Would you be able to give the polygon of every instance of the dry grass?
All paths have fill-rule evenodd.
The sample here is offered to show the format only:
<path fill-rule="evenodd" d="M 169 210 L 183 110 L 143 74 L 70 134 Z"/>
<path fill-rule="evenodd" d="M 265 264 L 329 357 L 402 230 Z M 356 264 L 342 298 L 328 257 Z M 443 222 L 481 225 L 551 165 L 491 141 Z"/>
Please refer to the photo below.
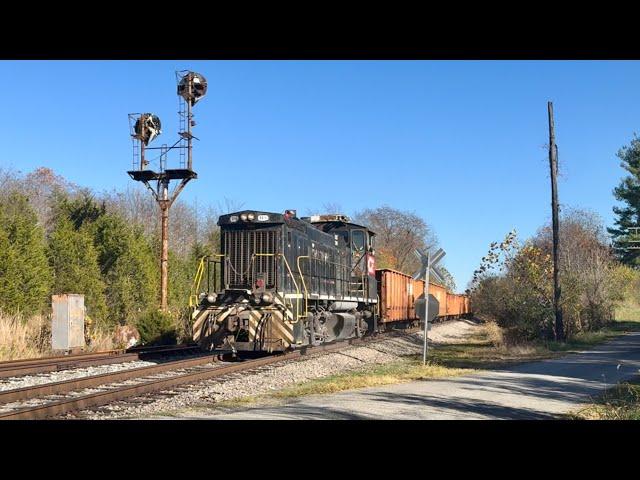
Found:
<path fill-rule="evenodd" d="M 638 304 L 636 300 L 632 299 L 628 299 L 627 301 L 617 308 L 615 312 L 615 316 L 616 320 L 627 321 L 633 321 L 637 322 L 640 321 L 640 304 Z"/>
<path fill-rule="evenodd" d="M 490 321 L 484 324 L 484 328 L 487 341 L 489 341 L 493 346 L 498 347 L 503 347 L 506 343 L 505 337 L 502 327 L 498 326 L 496 322 Z"/>
<path fill-rule="evenodd" d="M 636 378 L 631 382 L 624 382 L 607 391 L 597 403 L 588 406 L 574 413 L 569 414 L 569 418 L 587 420 L 640 420 L 640 378 Z"/>
<path fill-rule="evenodd" d="M 501 367 L 510 364 L 547 358 L 553 356 L 552 352 L 540 345 L 531 343 L 513 343 L 507 342 L 501 328 L 492 322 L 487 322 L 482 330 L 468 337 L 464 343 L 437 345 L 430 351 L 431 358 L 434 363 L 450 368 L 480 369 Z"/>
<path fill-rule="evenodd" d="M 19 314 L 13 315 L 4 314 L 0 312 L 0 360 L 10 360 L 22 358 L 30 358 L 39 357 L 50 353 L 50 324 L 47 318 L 42 316 L 33 316 L 26 319 Z"/>
<path fill-rule="evenodd" d="M 123 344 L 115 344 L 113 332 L 109 332 L 99 329 L 90 329 L 87 333 L 87 345 L 85 349 L 87 351 L 102 351 L 127 347 Z"/>
<path fill-rule="evenodd" d="M 493 322 L 487 322 L 482 330 L 475 334 L 468 337 L 465 343 L 435 346 L 432 350 L 432 358 L 434 362 L 447 367 L 458 368 L 494 368 L 516 363 L 539 360 L 556 357 L 568 353 L 587 349 L 629 331 L 640 329 L 640 322 L 626 321 L 616 321 L 599 331 L 581 333 L 565 343 L 553 342 L 520 342 L 508 341 L 507 337 L 499 326 Z"/>
<path fill-rule="evenodd" d="M 433 378 L 455 376 L 470 373 L 470 370 L 451 368 L 432 363 L 422 364 L 421 360 L 413 358 L 379 366 L 361 371 L 336 375 L 307 382 L 270 394 L 273 398 L 288 398 L 316 394 L 326 394 L 355 389 L 408 382 Z"/>
<path fill-rule="evenodd" d="M 215 403 L 215 409 L 241 409 L 250 406 L 265 406 L 281 404 L 284 400 L 308 395 L 321 394 L 330 394 L 348 390 L 392 384 L 403 383 L 411 381 L 460 375 L 472 372 L 472 370 L 450 368 L 431 363 L 423 367 L 421 359 L 417 356 L 382 365 L 371 366 L 363 370 L 339 374 L 307 381 L 278 391 L 262 395 L 236 398 Z"/>
<path fill-rule="evenodd" d="M 26 318 L 19 314 L 10 315 L 0 312 L 0 361 L 39 357 L 51 355 L 51 319 L 45 316 L 37 315 Z M 93 330 L 89 332 L 89 342 L 86 347 L 85 351 L 94 351 L 107 350 L 115 348 L 111 334 L 100 330 Z"/>

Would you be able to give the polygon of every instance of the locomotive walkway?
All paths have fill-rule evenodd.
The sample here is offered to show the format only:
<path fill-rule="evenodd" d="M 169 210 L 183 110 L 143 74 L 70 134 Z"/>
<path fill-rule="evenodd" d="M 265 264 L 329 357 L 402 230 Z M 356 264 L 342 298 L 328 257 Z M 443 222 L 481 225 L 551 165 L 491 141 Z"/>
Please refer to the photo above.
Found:
<path fill-rule="evenodd" d="M 258 407 L 242 411 L 213 415 L 206 418 L 217 419 L 511 419 L 552 419 L 591 401 L 609 387 L 640 372 L 640 331 L 624 335 L 590 350 L 549 360 L 528 363 L 456 378 L 427 380 L 381 387 L 374 387 L 328 395 L 309 396 L 281 406 Z"/>

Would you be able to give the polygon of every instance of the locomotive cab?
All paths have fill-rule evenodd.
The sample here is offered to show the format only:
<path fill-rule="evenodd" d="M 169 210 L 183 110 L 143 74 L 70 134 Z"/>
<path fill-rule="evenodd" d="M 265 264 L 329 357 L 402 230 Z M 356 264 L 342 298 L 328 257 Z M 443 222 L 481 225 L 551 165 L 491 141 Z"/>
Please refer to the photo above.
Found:
<path fill-rule="evenodd" d="M 350 281 L 355 292 L 361 293 L 363 297 L 375 298 L 377 289 L 375 277 L 375 252 L 374 247 L 375 233 L 363 226 L 351 222 L 346 215 L 317 215 L 305 218 L 317 228 L 327 233 L 333 234 L 337 244 L 341 244 L 348 253 L 348 261 L 351 271 L 351 277 Z"/>

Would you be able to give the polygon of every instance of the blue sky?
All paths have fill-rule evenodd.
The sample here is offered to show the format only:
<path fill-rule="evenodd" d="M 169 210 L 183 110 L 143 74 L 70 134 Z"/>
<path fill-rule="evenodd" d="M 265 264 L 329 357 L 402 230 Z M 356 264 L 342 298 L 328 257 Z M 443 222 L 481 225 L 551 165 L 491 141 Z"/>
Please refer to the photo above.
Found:
<path fill-rule="evenodd" d="M 447 255 L 443 262 L 455 277 L 459 290 L 463 290 L 491 241 L 499 240 L 514 227 L 524 239 L 550 218 L 550 191 L 546 145 L 548 140 L 547 100 L 554 102 L 561 174 L 559 190 L 561 205 L 593 209 L 610 225 L 614 200 L 611 192 L 623 174 L 615 152 L 630 141 L 640 120 L 640 61 L 73 61 L 0 61 L 1 130 L 3 141 L 0 165 L 27 172 L 44 165 L 74 182 L 98 191 L 124 188 L 131 181 L 126 173 L 132 163 L 127 113 L 149 111 L 161 116 L 164 134 L 154 143 L 172 143 L 177 137 L 178 118 L 174 71 L 191 68 L 208 78 L 209 93 L 196 107 L 194 167 L 200 176 L 181 193 L 182 200 L 214 205 L 226 198 L 249 207 L 273 212 L 295 207 L 302 215 L 329 202 L 341 204 L 347 214 L 385 204 L 419 214 L 434 228 Z"/>

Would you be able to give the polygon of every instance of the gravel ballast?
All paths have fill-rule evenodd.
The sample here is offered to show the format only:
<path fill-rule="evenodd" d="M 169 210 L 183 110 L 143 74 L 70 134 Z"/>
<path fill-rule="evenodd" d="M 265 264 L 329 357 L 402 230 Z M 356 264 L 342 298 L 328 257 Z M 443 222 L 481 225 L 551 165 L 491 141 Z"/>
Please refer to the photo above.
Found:
<path fill-rule="evenodd" d="M 291 386 L 327 376 L 361 370 L 372 366 L 394 362 L 405 356 L 422 353 L 422 332 L 416 333 L 399 333 L 380 341 L 365 345 L 353 346 L 337 352 L 314 354 L 300 360 L 289 360 L 259 368 L 253 371 L 233 374 L 218 379 L 214 379 L 165 391 L 158 395 L 148 396 L 113 403 L 92 411 L 77 412 L 64 418 L 101 419 L 132 418 L 156 418 L 160 415 L 183 416 L 178 412 L 199 407 L 213 407 L 220 402 L 267 394 Z M 429 333 L 429 339 L 435 343 L 454 343 L 461 340 L 481 327 L 469 321 L 451 321 L 433 326 Z"/>
<path fill-rule="evenodd" d="M 12 377 L 0 380 L 0 391 L 5 391 L 62 381 L 97 375 L 153 365 L 157 364 L 153 362 L 141 361 L 131 361 L 115 364 L 96 366 L 43 373 L 35 375 Z"/>

